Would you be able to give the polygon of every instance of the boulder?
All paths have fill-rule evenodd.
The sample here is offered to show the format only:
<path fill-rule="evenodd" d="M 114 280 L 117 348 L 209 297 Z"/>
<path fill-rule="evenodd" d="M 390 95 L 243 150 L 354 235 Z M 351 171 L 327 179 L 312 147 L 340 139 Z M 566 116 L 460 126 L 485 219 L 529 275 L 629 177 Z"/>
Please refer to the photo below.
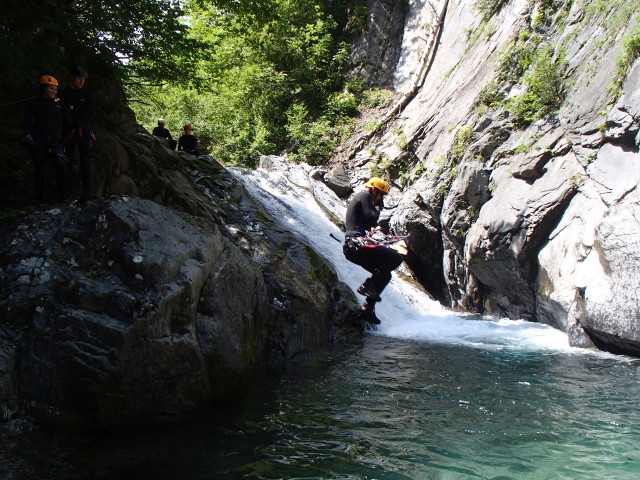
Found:
<path fill-rule="evenodd" d="M 531 185 L 514 177 L 505 177 L 498 186 L 495 195 L 482 207 L 479 217 L 467 234 L 465 247 L 468 270 L 484 285 L 485 307 L 489 311 L 531 320 L 536 320 L 535 307 L 536 303 L 532 285 L 537 275 L 537 255 L 547 240 L 547 236 L 556 225 L 560 216 L 575 193 L 576 187 L 569 179 L 582 168 L 572 154 L 552 160 L 547 165 L 548 173 Z"/>
<path fill-rule="evenodd" d="M 637 153 L 607 144 L 600 151 L 596 160 L 591 164 L 582 180 L 579 192 L 573 200 L 539 256 L 541 270 L 538 281 L 538 307 L 540 320 L 564 329 L 576 323 L 587 332 L 596 345 L 607 350 L 640 355 L 640 340 L 638 333 L 640 326 L 640 300 L 636 294 L 640 289 L 640 221 L 635 213 L 638 209 L 640 174 L 640 163 Z M 576 320 L 569 314 L 577 305 L 583 313 Z"/>
<path fill-rule="evenodd" d="M 328 188 L 332 190 L 338 197 L 345 199 L 349 197 L 353 191 L 349 177 L 342 165 L 338 164 L 323 176 L 322 180 Z"/>
<path fill-rule="evenodd" d="M 311 250 L 274 225 L 227 171 L 211 160 L 200 158 L 200 163 L 190 165 L 191 182 L 174 170 L 160 168 L 157 175 L 171 177 L 178 188 L 190 186 L 190 193 L 170 200 L 176 192 L 167 190 L 161 197 L 188 208 L 190 198 L 210 205 L 191 209 L 204 215 L 182 212 L 136 197 L 114 196 L 73 207 L 52 208 L 30 214 L 4 235 L 0 250 L 0 313 L 4 321 L 0 333 L 0 401 L 6 418 L 33 415 L 42 422 L 72 428 L 127 429 L 180 419 L 207 408 L 212 402 L 240 394 L 247 379 L 269 365 L 276 368 L 292 357 L 320 355 L 335 344 L 358 342 L 364 326 L 356 317 L 357 302 L 349 288 L 337 281 L 335 272 Z"/>

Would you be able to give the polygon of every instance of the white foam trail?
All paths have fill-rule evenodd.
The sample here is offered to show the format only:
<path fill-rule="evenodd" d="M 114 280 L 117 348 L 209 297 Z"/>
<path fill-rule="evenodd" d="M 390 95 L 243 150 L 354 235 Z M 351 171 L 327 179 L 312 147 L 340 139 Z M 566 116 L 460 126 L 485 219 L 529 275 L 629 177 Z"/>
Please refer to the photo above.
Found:
<path fill-rule="evenodd" d="M 545 325 L 530 322 L 485 318 L 479 319 L 451 312 L 412 285 L 395 275 L 382 295 L 383 301 L 376 305 L 376 312 L 382 323 L 373 334 L 441 343 L 456 344 L 491 349 L 548 350 L 576 350 L 570 348 L 566 334 Z M 335 240 L 331 234 L 342 240 L 343 234 L 329 219 L 314 199 L 308 177 L 303 166 L 292 166 L 287 173 L 259 169 L 252 171 L 236 168 L 228 169 L 277 222 L 311 246 L 334 267 L 340 280 L 344 282 L 354 291 L 369 276 L 368 272 L 344 258 L 341 242 Z"/>

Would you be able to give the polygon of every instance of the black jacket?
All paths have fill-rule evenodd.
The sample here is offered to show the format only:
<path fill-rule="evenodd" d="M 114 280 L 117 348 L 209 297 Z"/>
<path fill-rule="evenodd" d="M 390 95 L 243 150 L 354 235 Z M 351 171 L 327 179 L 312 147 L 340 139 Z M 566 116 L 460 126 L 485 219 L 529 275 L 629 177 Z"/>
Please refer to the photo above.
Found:
<path fill-rule="evenodd" d="M 373 203 L 370 193 L 366 190 L 362 190 L 354 195 L 347 208 L 345 223 L 346 230 L 345 237 L 353 237 L 364 236 L 366 231 L 376 226 L 379 216 L 379 210 Z M 382 203 L 377 207 L 382 208 Z"/>
<path fill-rule="evenodd" d="M 95 112 L 94 104 L 91 95 L 82 89 L 67 87 L 58 92 L 61 100 L 68 108 L 75 128 L 81 128 L 87 130 L 91 130 L 91 119 Z"/>
<path fill-rule="evenodd" d="M 152 134 L 152 135 L 163 138 L 167 139 L 172 140 L 172 137 L 168 129 L 158 126 L 153 129 Z"/>
<path fill-rule="evenodd" d="M 184 135 L 180 136 L 178 143 L 178 151 L 183 150 L 189 153 L 193 153 L 198 151 L 198 140 L 196 136 L 190 135 Z"/>
<path fill-rule="evenodd" d="M 42 145 L 50 145 L 69 136 L 73 129 L 72 125 L 72 121 L 67 108 L 58 98 L 52 99 L 47 97 L 39 96 L 29 103 L 26 110 L 24 131 L 24 135 L 30 135 Z"/>

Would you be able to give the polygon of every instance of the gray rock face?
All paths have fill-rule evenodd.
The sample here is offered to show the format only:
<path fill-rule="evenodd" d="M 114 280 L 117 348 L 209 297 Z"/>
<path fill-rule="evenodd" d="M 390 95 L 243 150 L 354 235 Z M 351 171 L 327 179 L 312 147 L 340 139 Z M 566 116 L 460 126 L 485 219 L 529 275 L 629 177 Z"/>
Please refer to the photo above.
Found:
<path fill-rule="evenodd" d="M 623 93 L 615 106 L 608 114 L 606 125 L 606 136 L 611 139 L 618 140 L 625 140 L 629 143 L 640 146 L 640 63 L 636 62 L 629 74 Z"/>
<path fill-rule="evenodd" d="M 393 73 L 400 55 L 400 49 L 397 42 L 389 42 L 390 38 L 398 39 L 402 37 L 407 5 L 403 2 L 384 0 L 369 0 L 367 16 L 365 23 L 365 32 L 352 45 L 350 56 L 350 61 L 355 68 L 352 69 L 352 75 L 365 82 L 370 82 L 368 86 L 381 86 L 390 87 L 393 81 Z"/>
<path fill-rule="evenodd" d="M 3 237 L 0 253 L 0 311 L 3 327 L 0 331 L 0 399 L 5 417 L 11 418 L 29 414 L 46 422 L 81 428 L 121 429 L 179 419 L 206 407 L 214 400 L 238 394 L 247 378 L 267 365 L 276 366 L 294 356 L 319 354 L 335 344 L 357 341 L 364 326 L 354 319 L 355 299 L 349 289 L 337 281 L 335 273 L 311 251 L 271 223 L 228 173 L 212 162 L 208 170 L 202 165 L 192 165 L 191 196 L 210 206 L 203 211 L 215 220 L 177 212 L 152 201 L 133 197 L 114 196 L 77 207 L 54 208 L 31 214 Z M 197 192 L 199 188 L 210 193 L 210 198 Z M 215 213 L 224 207 L 224 219 Z"/>
<path fill-rule="evenodd" d="M 354 192 L 348 176 L 343 166 L 341 165 L 335 165 L 332 169 L 323 176 L 322 180 L 327 186 L 331 190 L 339 197 L 345 199 L 349 197 Z"/>
<path fill-rule="evenodd" d="M 16 369 L 12 379 L 18 396 L 29 400 L 43 417 L 64 423 L 79 424 L 89 418 L 110 423 L 147 423 L 149 416 L 172 417 L 183 415 L 211 397 L 211 387 L 200 350 L 194 321 L 201 290 L 224 247 L 220 233 L 210 226 L 189 224 L 169 210 L 149 201 L 129 198 L 115 198 L 84 209 L 53 209 L 30 217 L 7 240 L 11 250 L 2 253 L 11 259 L 3 264 L 2 281 L 7 294 L 2 301 L 2 312 L 11 324 L 10 336 L 3 335 L 4 340 L 15 345 Z"/>
<path fill-rule="evenodd" d="M 637 215 L 640 166 L 638 154 L 605 144 L 590 167 L 579 192 L 569 206 L 539 257 L 541 272 L 538 282 L 540 319 L 566 328 L 576 323 L 585 328 L 596 344 L 611 350 L 638 355 L 638 330 L 640 319 L 640 309 L 637 294 L 640 289 L 638 273 L 640 262 L 638 251 L 640 236 L 640 220 Z M 578 319 L 568 315 L 577 304 L 582 313 Z"/>
<path fill-rule="evenodd" d="M 406 182 L 388 223 L 411 235 L 408 241 L 420 281 L 437 297 L 445 284 L 445 301 L 452 307 L 544 322 L 568 332 L 571 343 L 640 355 L 640 343 L 637 334 L 640 318 L 637 198 L 640 162 L 640 60 L 636 60 L 627 73 L 620 96 L 612 107 L 609 86 L 616 75 L 623 41 L 639 23 L 637 14 L 619 23 L 618 31 L 607 31 L 604 24 L 620 13 L 614 8 L 586 19 L 584 1 L 561 6 L 566 17 L 545 17 L 545 24 L 532 27 L 544 12 L 523 0 L 506 2 L 487 20 L 476 7 L 439 0 L 428 4 L 410 1 L 403 39 L 424 36 L 426 46 L 432 39 L 417 19 L 434 18 L 435 12 L 445 11 L 444 23 L 438 34 L 437 47 L 421 89 L 380 135 L 361 148 L 388 157 L 398 169 L 411 157 L 421 177 Z M 557 67 L 562 80 L 562 103 L 554 112 L 525 125 L 514 122 L 507 102 L 527 91 L 526 81 L 505 82 L 499 71 L 506 53 L 518 43 L 522 31 L 542 32 L 555 57 L 564 59 Z M 415 74 L 402 59 L 422 56 L 416 45 L 402 54 L 396 74 L 407 85 Z M 485 86 L 499 84 L 504 100 L 482 105 Z M 400 135 L 411 151 L 398 152 Z"/>

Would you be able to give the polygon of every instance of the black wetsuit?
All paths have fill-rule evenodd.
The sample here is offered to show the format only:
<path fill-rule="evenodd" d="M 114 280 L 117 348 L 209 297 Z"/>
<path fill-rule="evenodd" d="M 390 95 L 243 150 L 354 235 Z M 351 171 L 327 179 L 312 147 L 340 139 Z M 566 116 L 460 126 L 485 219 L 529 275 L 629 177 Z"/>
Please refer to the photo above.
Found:
<path fill-rule="evenodd" d="M 370 194 L 366 189 L 354 195 L 347 208 L 345 223 L 346 231 L 343 251 L 346 258 L 350 261 L 363 267 L 373 275 L 367 282 L 373 282 L 378 297 L 391 279 L 391 272 L 402 263 L 401 255 L 389 247 L 378 247 L 372 248 L 361 246 L 354 240 L 358 237 L 364 236 L 366 232 L 376 226 L 380 211 L 374 205 Z M 381 200 L 379 206 L 380 210 L 383 206 Z"/>
<path fill-rule="evenodd" d="M 63 138 L 71 133 L 72 124 L 68 109 L 58 98 L 53 98 L 38 96 L 29 103 L 26 110 L 24 133 L 26 145 L 31 154 L 35 169 L 35 189 L 38 200 L 43 203 L 47 201 L 46 189 L 47 183 L 47 172 L 50 163 L 54 168 L 56 173 L 58 195 L 58 201 L 65 201 L 67 197 L 67 162 L 64 152 Z"/>
<path fill-rule="evenodd" d="M 79 163 L 82 188 L 82 194 L 81 199 L 88 199 L 91 195 L 91 166 L 89 160 L 89 155 L 93 148 L 95 136 L 94 136 L 91 125 L 91 117 L 95 114 L 95 109 L 91 95 L 82 89 L 70 87 L 66 87 L 60 91 L 59 95 L 61 100 L 69 109 L 75 131 L 73 136 L 65 143 L 65 150 L 70 159 L 75 158 L 76 147 L 79 155 Z"/>
<path fill-rule="evenodd" d="M 164 127 L 158 126 L 153 129 L 152 134 L 157 137 L 163 138 L 167 140 L 167 143 L 170 149 L 175 150 L 177 142 L 172 137 L 168 129 Z"/>
<path fill-rule="evenodd" d="M 171 140 L 173 138 L 172 137 L 168 129 L 165 128 L 160 126 L 158 126 L 153 129 L 152 134 L 155 136 L 167 139 L 167 140 Z"/>
<path fill-rule="evenodd" d="M 187 135 L 185 134 L 179 137 L 178 144 L 178 151 L 184 150 L 189 153 L 195 155 L 199 155 L 198 143 L 198 138 L 192 135 Z"/>

